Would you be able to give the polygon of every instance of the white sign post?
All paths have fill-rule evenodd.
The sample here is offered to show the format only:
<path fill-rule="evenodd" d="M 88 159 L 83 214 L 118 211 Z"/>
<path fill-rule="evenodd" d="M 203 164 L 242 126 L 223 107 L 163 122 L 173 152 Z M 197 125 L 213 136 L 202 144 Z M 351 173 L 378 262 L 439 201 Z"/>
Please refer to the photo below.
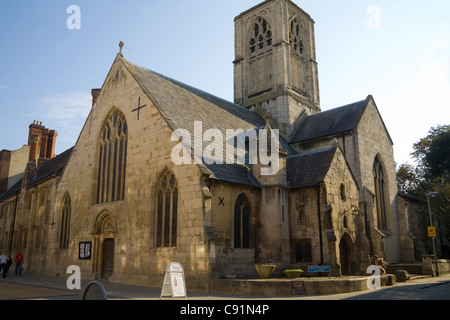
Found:
<path fill-rule="evenodd" d="M 160 298 L 161 300 L 163 297 L 178 298 L 187 298 L 186 288 L 185 281 L 184 270 L 181 264 L 176 262 L 172 262 L 166 269 L 162 290 Z"/>

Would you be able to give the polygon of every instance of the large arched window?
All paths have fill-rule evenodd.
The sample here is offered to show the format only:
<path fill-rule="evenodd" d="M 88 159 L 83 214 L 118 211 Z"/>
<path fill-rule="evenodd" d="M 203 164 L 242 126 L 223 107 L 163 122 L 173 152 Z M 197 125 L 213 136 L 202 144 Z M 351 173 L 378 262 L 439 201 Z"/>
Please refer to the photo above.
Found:
<path fill-rule="evenodd" d="M 302 36 L 300 28 L 302 26 L 298 23 L 297 18 L 294 18 L 291 22 L 290 26 L 289 35 L 289 40 L 291 48 L 292 51 L 296 54 L 301 56 L 303 53 L 305 48 L 303 43 Z"/>
<path fill-rule="evenodd" d="M 178 203 L 178 192 L 176 179 L 172 172 L 168 171 L 161 178 L 157 186 L 157 238 L 156 242 L 158 247 L 176 247 L 177 241 L 177 225 Z"/>
<path fill-rule="evenodd" d="M 378 157 L 376 157 L 374 163 L 373 171 L 374 177 L 374 183 L 375 199 L 377 212 L 377 216 L 378 228 L 385 230 L 387 229 L 386 208 L 386 199 L 384 174 L 382 166 L 380 161 Z"/>
<path fill-rule="evenodd" d="M 272 32 L 269 24 L 264 18 L 258 17 L 255 21 L 250 39 L 250 54 L 252 57 L 264 52 L 269 49 L 272 45 Z"/>
<path fill-rule="evenodd" d="M 68 193 L 66 195 L 63 200 L 61 215 L 60 234 L 59 247 L 62 249 L 68 249 L 69 245 L 69 232 L 70 228 L 71 208 L 71 199 Z"/>
<path fill-rule="evenodd" d="M 237 199 L 235 203 L 234 212 L 234 248 L 251 248 L 251 232 L 250 219 L 251 211 L 250 204 L 245 196 L 242 193 Z"/>
<path fill-rule="evenodd" d="M 123 200 L 125 192 L 125 179 L 126 165 L 127 149 L 128 129 L 125 117 L 119 110 L 114 110 L 108 116 L 101 132 L 98 162 L 99 169 L 98 173 L 97 190 L 97 203 L 102 203 Z"/>

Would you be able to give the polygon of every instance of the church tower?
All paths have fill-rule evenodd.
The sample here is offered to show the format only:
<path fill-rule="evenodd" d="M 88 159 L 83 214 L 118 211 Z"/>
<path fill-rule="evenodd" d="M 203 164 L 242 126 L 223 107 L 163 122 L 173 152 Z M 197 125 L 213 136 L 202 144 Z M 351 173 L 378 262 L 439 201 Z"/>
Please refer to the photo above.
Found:
<path fill-rule="evenodd" d="M 320 112 L 318 72 L 315 49 L 314 22 L 309 15 L 290 0 L 267 0 L 244 12 L 235 18 L 235 52 L 234 71 L 234 102 L 250 109 L 263 109 L 270 113 L 272 119 L 276 121 L 281 134 L 286 137 L 290 137 L 297 123 L 302 117 Z"/>

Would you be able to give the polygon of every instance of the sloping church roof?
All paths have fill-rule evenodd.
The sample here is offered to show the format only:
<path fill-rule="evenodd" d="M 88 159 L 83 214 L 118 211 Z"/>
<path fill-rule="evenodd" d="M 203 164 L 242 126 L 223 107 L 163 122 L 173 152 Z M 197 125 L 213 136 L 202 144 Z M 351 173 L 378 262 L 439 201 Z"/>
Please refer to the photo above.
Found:
<path fill-rule="evenodd" d="M 323 137 L 331 136 L 336 134 L 353 130 L 358 124 L 364 112 L 368 102 L 368 99 L 361 101 L 312 115 L 305 118 L 289 142 L 294 143 L 312 140 Z"/>
<path fill-rule="evenodd" d="M 73 151 L 74 147 L 72 147 L 54 158 L 46 161 L 41 164 L 36 172 L 34 178 L 26 185 L 31 185 L 41 183 L 46 180 L 50 178 L 55 174 L 59 174 L 65 167 L 68 162 Z"/>
<path fill-rule="evenodd" d="M 300 154 L 288 157 L 287 160 L 287 178 L 290 188 L 303 188 L 316 186 L 316 185 L 324 180 L 333 160 L 337 150 L 337 146 L 333 148 L 310 152 Z"/>
<path fill-rule="evenodd" d="M 305 142 L 321 138 L 329 137 L 335 135 L 352 131 L 357 127 L 370 101 L 372 101 L 379 115 L 378 107 L 377 108 L 372 96 L 370 94 L 366 99 L 361 101 L 312 115 L 307 117 L 299 124 L 298 128 L 291 138 L 290 143 Z M 381 121 L 389 140 L 390 140 L 392 144 L 392 140 L 380 114 Z"/>
<path fill-rule="evenodd" d="M 30 186 L 41 183 L 51 178 L 56 174 L 59 174 L 65 167 L 68 162 L 73 149 L 73 147 L 52 159 L 48 160 L 44 162 L 40 165 L 31 181 L 27 183 L 27 187 Z M 23 178 L 22 178 L 8 190 L 0 196 L 0 200 L 7 198 L 20 192 L 22 187 Z"/>
<path fill-rule="evenodd" d="M 225 137 L 226 129 L 240 129 L 244 131 L 264 128 L 266 121 L 257 113 L 193 87 L 125 60 L 122 56 L 117 55 L 153 103 L 172 130 L 183 129 L 190 131 L 193 138 L 194 121 L 202 121 L 203 133 L 209 129 L 219 129 Z M 236 164 L 208 164 L 204 163 L 200 166 L 211 178 L 245 185 L 258 186 L 259 184 L 253 175 L 252 171 L 248 166 Z M 290 154 L 296 153 L 285 140 L 280 137 L 282 147 Z M 209 143 L 201 141 L 203 150 Z M 224 144 L 224 153 L 226 149 Z"/>

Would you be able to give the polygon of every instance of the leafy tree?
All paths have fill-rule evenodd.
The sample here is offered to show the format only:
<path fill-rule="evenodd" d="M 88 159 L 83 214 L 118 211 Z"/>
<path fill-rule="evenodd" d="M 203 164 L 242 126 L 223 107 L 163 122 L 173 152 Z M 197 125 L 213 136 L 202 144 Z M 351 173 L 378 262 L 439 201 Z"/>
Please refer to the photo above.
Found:
<path fill-rule="evenodd" d="M 419 188 L 421 179 L 419 170 L 415 166 L 405 163 L 400 165 L 397 171 L 397 184 L 399 191 L 407 193 L 412 193 Z"/>
<path fill-rule="evenodd" d="M 432 210 L 436 221 L 443 229 L 438 231 L 445 233 L 441 236 L 443 236 L 450 240 L 450 175 L 446 174 L 442 176 L 434 178 L 433 180 L 425 184 L 424 187 L 426 187 L 428 191 L 423 191 L 426 192 L 432 191 L 437 192 L 437 196 L 433 198 L 431 202 Z"/>
<path fill-rule="evenodd" d="M 445 174 L 450 172 L 450 130 L 439 133 L 437 136 L 435 136 L 431 143 L 428 151 L 424 159 L 426 163 L 427 167 L 427 172 L 428 176 L 435 177 L 439 177 Z"/>
<path fill-rule="evenodd" d="M 445 132 L 450 132 L 450 125 L 439 125 L 436 127 L 432 127 L 428 133 L 428 135 L 417 142 L 413 144 L 413 151 L 411 155 L 414 159 L 417 165 L 416 168 L 419 175 L 418 179 L 423 179 L 426 174 L 429 173 L 430 169 L 429 163 L 427 161 L 427 156 L 430 152 L 432 144 L 436 137 Z M 439 153 L 439 150 L 436 150 L 436 146 L 432 148 Z M 446 156 L 450 156 L 448 152 Z"/>
<path fill-rule="evenodd" d="M 432 209 L 436 220 L 442 228 L 442 236 L 450 240 L 450 125 L 439 126 L 430 129 L 427 136 L 421 139 L 412 146 L 414 151 L 410 154 L 415 159 L 416 166 L 406 163 L 402 164 L 398 167 L 397 174 L 397 184 L 400 191 L 409 193 L 426 200 L 426 193 L 433 191 L 437 192 L 437 196 L 431 201 Z"/>

